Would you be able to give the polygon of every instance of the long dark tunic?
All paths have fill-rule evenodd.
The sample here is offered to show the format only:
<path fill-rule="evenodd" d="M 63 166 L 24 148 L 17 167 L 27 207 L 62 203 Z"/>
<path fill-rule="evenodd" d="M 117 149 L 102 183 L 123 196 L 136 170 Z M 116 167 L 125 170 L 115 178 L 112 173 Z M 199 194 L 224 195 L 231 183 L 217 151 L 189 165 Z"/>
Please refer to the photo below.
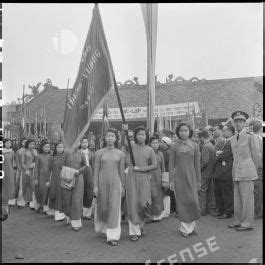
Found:
<path fill-rule="evenodd" d="M 3 152 L 4 160 L 3 165 L 4 177 L 4 181 L 2 182 L 7 182 L 7 185 L 4 184 L 2 187 L 3 188 L 2 191 L 8 199 L 15 199 L 15 172 L 14 168 L 15 164 L 15 154 L 13 150 L 9 149 L 9 151 L 6 149 L 4 149 Z"/>
<path fill-rule="evenodd" d="M 36 161 L 35 174 L 35 180 L 36 178 L 38 180 L 38 184 L 35 188 L 35 194 L 37 203 L 38 203 L 42 206 L 46 205 L 47 202 L 45 200 L 47 199 L 48 193 L 48 188 L 45 183 L 50 181 L 50 177 L 51 176 L 47 175 L 48 163 L 50 156 L 50 154 L 39 154 Z"/>
<path fill-rule="evenodd" d="M 164 158 L 162 153 L 158 150 L 156 153 L 155 151 L 157 163 L 157 167 L 158 168 L 153 171 L 151 171 L 151 182 L 150 180 L 151 188 L 151 193 L 152 207 L 151 214 L 155 216 L 159 216 L 164 209 L 163 202 L 162 179 L 162 173 L 165 172 Z"/>
<path fill-rule="evenodd" d="M 97 209 L 97 221 L 107 224 L 107 228 L 116 228 L 118 225 L 120 209 L 121 191 L 121 185 L 124 185 L 124 175 L 125 159 L 124 155 L 120 150 L 116 149 L 109 150 L 105 148 L 98 150 L 95 154 L 95 181 L 98 181 L 94 184 L 98 186 Z"/>
<path fill-rule="evenodd" d="M 63 154 L 54 156 L 51 156 L 49 159 L 47 173 L 47 177 L 51 176 L 50 177 L 50 181 L 49 202 L 49 208 L 53 209 L 56 211 L 63 211 L 62 202 L 62 189 L 60 185 L 61 180 L 60 177 L 61 169 L 66 155 L 64 152 Z"/>
<path fill-rule="evenodd" d="M 141 146 L 137 144 L 132 144 L 132 149 L 136 165 L 140 168 L 144 168 L 142 172 L 133 171 L 132 166 L 129 167 L 129 171 L 126 180 L 126 197 L 128 213 L 128 217 L 131 222 L 135 225 L 142 225 L 144 222 L 144 218 L 150 214 L 151 206 L 151 191 L 150 186 L 151 170 L 156 169 L 157 165 L 156 157 L 154 151 L 151 147 L 147 146 Z"/>
<path fill-rule="evenodd" d="M 22 177 L 22 168 L 21 161 L 22 155 L 25 150 L 26 149 L 22 147 L 21 149 L 20 147 L 20 149 L 16 151 L 16 163 L 17 167 L 16 176 L 16 189 L 15 194 L 17 199 L 19 196 L 20 184 L 20 180 Z"/>
<path fill-rule="evenodd" d="M 86 169 L 83 174 L 84 182 L 84 189 L 83 206 L 87 208 L 90 208 L 92 204 L 93 198 L 93 186 L 94 188 L 93 174 L 92 165 L 93 167 L 94 154 L 88 149 L 86 150 L 88 151 L 86 154 L 84 150 L 82 150 L 84 153 L 86 157 L 87 165 Z"/>
<path fill-rule="evenodd" d="M 84 188 L 83 173 L 85 170 L 87 166 L 86 159 L 84 153 L 79 149 L 76 150 L 72 152 L 67 152 L 63 165 L 80 171 L 80 173 L 76 178 L 75 186 L 72 190 L 64 189 L 63 187 L 63 212 L 64 212 L 66 216 L 70 217 L 71 220 L 80 220 L 82 215 L 83 202 Z"/>
<path fill-rule="evenodd" d="M 176 198 L 179 220 L 182 222 L 189 223 L 195 220 L 198 220 L 200 216 L 199 211 L 199 202 L 197 188 L 197 184 L 201 183 L 200 155 L 199 146 L 195 143 L 189 140 L 184 142 L 179 141 L 171 148 L 170 161 L 170 179 L 174 181 L 176 194 L 175 193 Z"/>
<path fill-rule="evenodd" d="M 37 152 L 35 149 L 31 151 L 27 149 L 28 150 L 23 151 L 22 155 L 21 156 L 22 176 L 22 185 L 23 197 L 26 202 L 28 202 L 32 201 L 32 194 L 34 191 L 34 169 L 37 156 Z"/>

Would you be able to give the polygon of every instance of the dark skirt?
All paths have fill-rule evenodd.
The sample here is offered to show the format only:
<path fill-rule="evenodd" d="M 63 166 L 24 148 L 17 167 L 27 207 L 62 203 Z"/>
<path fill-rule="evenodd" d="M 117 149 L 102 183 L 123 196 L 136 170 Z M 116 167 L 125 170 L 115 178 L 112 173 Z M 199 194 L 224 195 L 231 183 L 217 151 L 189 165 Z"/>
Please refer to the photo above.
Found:
<path fill-rule="evenodd" d="M 66 189 L 62 188 L 63 200 L 63 212 L 64 212 L 66 216 L 70 217 L 71 220 L 80 220 L 82 215 L 83 201 L 84 189 L 84 185 L 83 176 L 81 173 L 76 179 L 75 187 L 71 190 Z"/>
<path fill-rule="evenodd" d="M 128 174 L 126 180 L 126 198 L 128 214 L 128 219 L 135 225 L 142 225 L 144 222 L 144 218 L 148 217 L 151 213 L 151 203 L 150 180 L 150 173 L 134 172 L 133 173 L 132 168 L 129 168 Z"/>
<path fill-rule="evenodd" d="M 33 200 L 32 195 L 34 191 L 34 181 L 33 170 L 30 170 L 30 175 L 25 174 L 25 171 L 22 172 L 22 185 L 23 197 L 26 202 L 29 202 Z"/>
<path fill-rule="evenodd" d="M 151 214 L 155 216 L 157 216 L 161 214 L 164 209 L 163 203 L 163 199 L 162 180 L 161 171 L 159 170 L 155 170 L 157 171 L 152 172 L 151 177 L 151 183 L 150 181 L 151 187 L 151 193 L 152 207 Z"/>

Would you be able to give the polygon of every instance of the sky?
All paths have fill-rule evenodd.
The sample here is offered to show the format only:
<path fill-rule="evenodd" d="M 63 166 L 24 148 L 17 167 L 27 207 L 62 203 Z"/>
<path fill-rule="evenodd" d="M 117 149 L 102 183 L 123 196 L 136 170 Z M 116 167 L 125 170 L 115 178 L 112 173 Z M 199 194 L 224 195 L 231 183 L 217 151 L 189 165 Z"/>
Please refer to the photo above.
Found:
<path fill-rule="evenodd" d="M 171 74 L 189 79 L 193 77 L 204 78 L 209 80 L 215 79 L 259 76 L 263 76 L 263 3 L 247 3 L 175 4 L 165 4 L 159 3 L 158 8 L 157 42 L 156 61 L 156 73 L 160 82 L 165 82 L 167 76 Z M 93 4 L 3 4 L 3 5 L 3 103 L 15 101 L 22 96 L 23 83 L 29 93 L 28 85 L 34 85 L 40 82 L 44 83 L 48 78 L 52 80 L 52 83 L 60 88 L 66 88 L 69 77 L 69 87 L 73 86 L 77 73 L 85 40 L 87 35 L 92 16 Z M 145 29 L 140 4 L 99 4 L 104 29 L 117 81 L 123 82 L 136 76 L 141 84 L 146 84 L 147 68 L 147 53 Z"/>

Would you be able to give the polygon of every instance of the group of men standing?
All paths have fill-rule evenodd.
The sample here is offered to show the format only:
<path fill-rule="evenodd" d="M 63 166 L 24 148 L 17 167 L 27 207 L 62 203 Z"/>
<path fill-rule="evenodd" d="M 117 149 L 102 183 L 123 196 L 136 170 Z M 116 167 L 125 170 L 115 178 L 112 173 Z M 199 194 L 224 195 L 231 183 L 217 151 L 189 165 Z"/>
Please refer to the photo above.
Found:
<path fill-rule="evenodd" d="M 248 131 L 246 127 L 246 122 L 248 118 L 248 114 L 241 111 L 236 111 L 231 116 L 233 123 L 229 123 L 224 126 L 220 125 L 215 126 L 213 131 L 215 137 L 211 139 L 209 130 L 201 130 L 197 135 L 200 143 L 201 155 L 201 168 L 202 172 L 201 187 L 199 191 L 199 195 L 201 211 L 201 215 L 206 215 L 210 213 L 220 219 L 231 218 L 234 214 L 235 222 L 229 225 L 229 228 L 236 228 L 236 231 L 245 231 L 253 229 L 253 225 L 254 217 L 262 217 L 263 213 L 263 208 L 262 197 L 263 191 L 262 187 L 263 169 L 262 160 L 263 162 L 263 154 L 262 123 L 259 121 L 252 121 L 249 125 L 253 130 L 253 132 Z"/>

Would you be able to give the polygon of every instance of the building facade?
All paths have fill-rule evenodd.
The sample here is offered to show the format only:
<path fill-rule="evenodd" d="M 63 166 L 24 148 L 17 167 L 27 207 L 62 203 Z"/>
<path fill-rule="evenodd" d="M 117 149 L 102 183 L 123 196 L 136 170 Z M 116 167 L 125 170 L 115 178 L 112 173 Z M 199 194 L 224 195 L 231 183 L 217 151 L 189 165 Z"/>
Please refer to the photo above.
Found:
<path fill-rule="evenodd" d="M 166 111 L 170 110 L 170 106 L 174 108 L 177 112 L 169 114 L 169 119 L 176 122 L 171 124 L 173 131 L 177 121 L 187 119 L 187 107 L 191 116 L 194 106 L 196 106 L 195 121 L 196 127 L 199 127 L 203 116 L 206 116 L 209 125 L 213 125 L 218 122 L 226 121 L 235 110 L 242 110 L 248 113 L 252 117 L 259 115 L 262 120 L 263 113 L 263 86 L 262 77 L 248 77 L 244 78 L 239 78 L 212 80 L 200 80 L 196 78 L 189 80 L 178 78 L 174 81 L 156 84 L 156 104 Z M 55 87 L 47 87 L 31 100 L 25 107 L 25 122 L 26 130 L 28 135 L 33 135 L 37 128 L 38 134 L 46 134 L 48 138 L 56 140 L 60 135 L 63 125 L 65 104 L 67 95 L 72 90 L 63 89 L 59 89 Z M 147 100 L 146 86 L 127 82 L 127 84 L 118 86 L 122 104 L 130 113 L 124 116 L 128 115 L 127 121 L 132 128 L 138 125 L 146 125 L 146 118 L 144 114 L 136 116 L 136 112 L 144 112 Z M 115 113 L 119 112 L 115 91 L 111 91 L 106 99 L 110 115 L 109 119 L 111 126 L 121 130 L 121 119 Z M 89 130 L 91 130 L 96 134 L 100 134 L 102 121 L 100 111 L 99 111 L 91 123 Z M 18 124 L 21 123 L 21 112 L 16 114 Z M 159 121 L 160 117 L 158 115 L 155 120 Z M 180 111 L 184 105 L 184 110 Z M 162 116 L 168 115 L 164 113 Z M 156 126 L 159 126 L 157 121 Z"/>

